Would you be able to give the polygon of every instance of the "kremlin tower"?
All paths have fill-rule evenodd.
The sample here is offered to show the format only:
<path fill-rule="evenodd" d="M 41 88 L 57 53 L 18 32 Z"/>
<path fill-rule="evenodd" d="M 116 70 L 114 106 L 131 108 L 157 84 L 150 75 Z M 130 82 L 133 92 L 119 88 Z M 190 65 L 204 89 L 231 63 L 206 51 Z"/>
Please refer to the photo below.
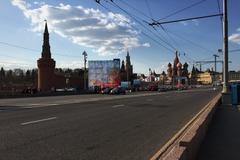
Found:
<path fill-rule="evenodd" d="M 43 41 L 41 57 L 37 62 L 38 66 L 38 90 L 41 91 L 50 91 L 53 86 L 54 88 L 54 77 L 55 65 L 55 61 L 51 58 L 51 54 L 49 42 L 49 36 L 47 22 L 45 24 L 45 28 L 43 36 Z"/>

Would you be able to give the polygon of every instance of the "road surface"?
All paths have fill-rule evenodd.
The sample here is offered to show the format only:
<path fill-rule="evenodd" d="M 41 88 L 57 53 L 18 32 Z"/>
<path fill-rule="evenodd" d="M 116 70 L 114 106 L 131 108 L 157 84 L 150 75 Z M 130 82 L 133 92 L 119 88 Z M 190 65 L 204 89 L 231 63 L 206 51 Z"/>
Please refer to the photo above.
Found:
<path fill-rule="evenodd" d="M 30 98 L 16 99 L 4 99 L 0 100 L 0 159 L 3 160 L 105 160 L 147 160 L 152 156 L 182 127 L 198 112 L 214 97 L 220 92 L 212 89 L 199 89 L 193 90 L 158 93 L 154 92 L 148 93 L 116 96 L 104 95 L 92 95 Z"/>

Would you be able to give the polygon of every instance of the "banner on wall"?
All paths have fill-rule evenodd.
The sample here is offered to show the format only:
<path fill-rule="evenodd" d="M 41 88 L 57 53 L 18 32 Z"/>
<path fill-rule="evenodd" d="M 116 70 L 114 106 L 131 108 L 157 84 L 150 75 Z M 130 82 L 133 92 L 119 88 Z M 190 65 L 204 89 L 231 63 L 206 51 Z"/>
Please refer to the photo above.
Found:
<path fill-rule="evenodd" d="M 120 69 L 120 59 L 115 59 L 113 60 L 89 61 L 88 64 L 88 74 L 89 88 L 92 88 L 96 86 L 103 88 L 106 87 L 111 87 L 111 88 L 119 86 L 120 82 L 120 73 L 119 75 Z"/>

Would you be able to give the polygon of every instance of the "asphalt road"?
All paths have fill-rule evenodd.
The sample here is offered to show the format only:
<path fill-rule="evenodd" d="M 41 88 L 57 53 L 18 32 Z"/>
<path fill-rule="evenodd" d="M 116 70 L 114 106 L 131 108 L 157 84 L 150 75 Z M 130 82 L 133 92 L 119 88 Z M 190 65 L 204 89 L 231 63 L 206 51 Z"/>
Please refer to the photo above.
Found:
<path fill-rule="evenodd" d="M 118 96 L 100 95 L 94 95 L 76 96 L 15 99 L 8 100 L 6 99 L 0 100 L 0 160 L 147 160 L 157 152 L 167 141 L 213 98 L 220 92 L 209 89 L 199 89 L 197 90 L 192 90 L 176 92 L 154 93 L 148 94 L 148 93 Z"/>

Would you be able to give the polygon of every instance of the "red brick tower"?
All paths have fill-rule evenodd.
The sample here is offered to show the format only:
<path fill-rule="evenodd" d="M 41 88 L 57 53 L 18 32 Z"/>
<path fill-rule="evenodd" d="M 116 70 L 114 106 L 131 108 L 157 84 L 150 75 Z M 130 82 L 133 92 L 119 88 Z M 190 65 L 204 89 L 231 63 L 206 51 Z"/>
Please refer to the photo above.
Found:
<path fill-rule="evenodd" d="M 49 35 L 48 31 L 47 22 L 45 24 L 45 30 L 43 36 L 43 41 L 41 57 L 37 62 L 38 64 L 38 89 L 41 91 L 50 91 L 53 86 L 54 88 L 54 79 L 55 61 L 51 58 L 51 54 L 49 42 Z"/>

